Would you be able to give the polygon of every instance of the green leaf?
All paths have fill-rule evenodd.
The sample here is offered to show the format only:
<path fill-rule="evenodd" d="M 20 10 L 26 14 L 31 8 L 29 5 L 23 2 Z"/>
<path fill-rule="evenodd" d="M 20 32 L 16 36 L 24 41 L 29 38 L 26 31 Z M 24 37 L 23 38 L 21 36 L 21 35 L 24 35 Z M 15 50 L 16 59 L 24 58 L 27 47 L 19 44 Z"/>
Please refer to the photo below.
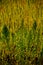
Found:
<path fill-rule="evenodd" d="M 9 31 L 6 25 L 4 25 L 2 31 L 3 36 L 6 38 L 9 36 Z"/>
<path fill-rule="evenodd" d="M 43 56 L 43 47 L 42 50 L 40 54 L 41 59 Z"/>
<path fill-rule="evenodd" d="M 33 30 L 36 30 L 37 25 L 36 21 L 34 21 L 33 26 Z"/>

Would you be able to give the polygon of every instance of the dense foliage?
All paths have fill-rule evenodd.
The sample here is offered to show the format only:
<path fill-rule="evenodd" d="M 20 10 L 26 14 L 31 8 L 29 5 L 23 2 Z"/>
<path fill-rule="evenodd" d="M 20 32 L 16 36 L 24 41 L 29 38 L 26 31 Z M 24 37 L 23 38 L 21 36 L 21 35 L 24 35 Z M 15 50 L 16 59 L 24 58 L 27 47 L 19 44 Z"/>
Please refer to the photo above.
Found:
<path fill-rule="evenodd" d="M 43 16 L 42 9 L 42 5 L 39 5 L 42 3 L 39 2 L 38 4 L 38 0 L 37 2 L 34 0 L 3 0 L 3 3 L 1 0 L 0 1 L 0 3 L 2 2 L 2 4 L 0 4 L 0 60 L 0 65 L 43 65 Z"/>

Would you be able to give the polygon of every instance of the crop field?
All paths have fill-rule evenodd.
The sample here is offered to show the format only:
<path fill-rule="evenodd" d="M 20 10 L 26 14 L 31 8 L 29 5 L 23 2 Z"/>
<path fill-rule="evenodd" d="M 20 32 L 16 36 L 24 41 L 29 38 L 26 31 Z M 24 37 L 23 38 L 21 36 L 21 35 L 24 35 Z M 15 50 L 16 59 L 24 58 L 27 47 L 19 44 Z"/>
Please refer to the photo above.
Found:
<path fill-rule="evenodd" d="M 43 0 L 0 0 L 0 65 L 43 65 Z"/>

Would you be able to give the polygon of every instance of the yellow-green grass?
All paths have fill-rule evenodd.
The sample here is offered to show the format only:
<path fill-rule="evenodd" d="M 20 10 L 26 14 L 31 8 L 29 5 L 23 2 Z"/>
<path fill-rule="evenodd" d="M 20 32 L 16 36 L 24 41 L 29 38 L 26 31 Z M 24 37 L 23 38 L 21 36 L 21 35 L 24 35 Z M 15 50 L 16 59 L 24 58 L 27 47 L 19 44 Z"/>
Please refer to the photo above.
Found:
<path fill-rule="evenodd" d="M 0 65 L 43 65 L 41 63 L 43 59 L 43 1 L 42 0 L 38 2 L 39 1 L 30 0 L 32 1 L 28 0 L 11 0 L 13 1 L 8 0 L 4 0 L 2 3 L 0 0 Z"/>

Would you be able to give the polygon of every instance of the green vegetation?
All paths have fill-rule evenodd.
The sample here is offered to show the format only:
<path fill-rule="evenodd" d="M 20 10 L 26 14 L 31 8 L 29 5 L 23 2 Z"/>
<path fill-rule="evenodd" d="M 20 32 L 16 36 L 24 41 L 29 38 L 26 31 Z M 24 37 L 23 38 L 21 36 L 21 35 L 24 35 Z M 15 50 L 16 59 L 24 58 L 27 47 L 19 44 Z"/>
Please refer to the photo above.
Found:
<path fill-rule="evenodd" d="M 2 31 L 2 33 L 5 38 L 6 39 L 9 35 L 9 31 L 6 25 L 4 25 Z"/>
<path fill-rule="evenodd" d="M 42 18 L 40 14 L 41 14 L 40 8 L 39 7 L 39 3 L 36 7 L 35 2 L 35 0 L 21 0 L 23 1 L 19 0 L 18 1 L 16 0 L 9 1 L 11 0 L 8 1 L 9 0 L 4 1 L 6 0 L 3 0 L 3 6 L 0 6 L 0 17 L 1 21 L 0 19 L 1 24 L 0 29 L 0 65 L 43 65 L 43 20 L 41 20 Z M 39 9 L 39 15 L 38 12 L 38 7 Z"/>

